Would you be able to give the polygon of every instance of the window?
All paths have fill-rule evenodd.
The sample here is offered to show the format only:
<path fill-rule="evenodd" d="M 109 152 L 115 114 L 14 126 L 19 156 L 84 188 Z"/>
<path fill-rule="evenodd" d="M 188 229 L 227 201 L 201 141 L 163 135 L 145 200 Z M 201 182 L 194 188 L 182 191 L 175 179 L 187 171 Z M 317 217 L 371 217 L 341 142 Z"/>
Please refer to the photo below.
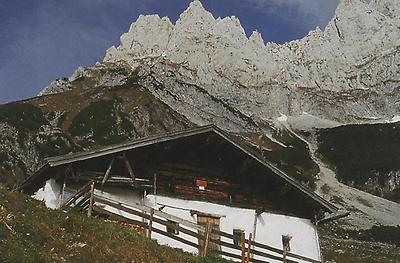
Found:
<path fill-rule="evenodd" d="M 244 230 L 240 229 L 233 229 L 233 244 L 239 246 L 241 246 L 241 238 L 243 232 L 244 234 Z"/>
<path fill-rule="evenodd" d="M 205 190 L 207 186 L 207 182 L 206 180 L 198 179 L 196 181 L 196 185 L 200 191 L 204 191 Z"/>
<path fill-rule="evenodd" d="M 168 219 L 168 223 L 172 226 L 167 226 L 167 233 L 174 234 L 172 235 L 177 235 L 179 234 L 179 230 L 177 229 L 179 226 L 180 225 L 176 222 L 169 220 Z"/>

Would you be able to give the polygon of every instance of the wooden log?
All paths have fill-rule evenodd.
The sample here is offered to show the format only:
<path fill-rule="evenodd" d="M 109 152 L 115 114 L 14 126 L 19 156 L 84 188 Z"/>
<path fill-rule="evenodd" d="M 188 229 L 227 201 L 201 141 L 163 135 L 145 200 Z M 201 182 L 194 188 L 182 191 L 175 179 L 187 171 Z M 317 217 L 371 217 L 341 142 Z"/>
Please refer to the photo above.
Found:
<path fill-rule="evenodd" d="M 95 184 L 96 183 L 92 182 L 90 188 L 90 197 L 89 206 L 87 214 L 88 217 L 91 217 L 92 213 L 93 206 L 94 196 L 94 190 Z"/>
<path fill-rule="evenodd" d="M 103 179 L 101 183 L 101 184 L 103 187 L 106 182 L 109 176 L 113 165 L 115 160 L 115 157 L 113 157 L 104 175 Z"/>

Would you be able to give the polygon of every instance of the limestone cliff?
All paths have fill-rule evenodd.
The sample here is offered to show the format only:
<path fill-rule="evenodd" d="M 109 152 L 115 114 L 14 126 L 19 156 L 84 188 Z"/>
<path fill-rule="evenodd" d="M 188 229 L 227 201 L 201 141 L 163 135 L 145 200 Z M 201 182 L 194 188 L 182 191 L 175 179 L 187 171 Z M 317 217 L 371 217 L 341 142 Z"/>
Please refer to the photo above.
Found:
<path fill-rule="evenodd" d="M 379 119 L 390 119 L 400 112 L 399 69 L 400 28 L 398 22 L 398 3 L 394 1 L 374 1 L 368 4 L 360 0 L 342 0 L 334 16 L 323 32 L 317 28 L 302 39 L 279 45 L 272 43 L 265 44 L 260 34 L 254 31 L 248 39 L 237 17 L 214 18 L 212 14 L 205 10 L 199 1 L 192 2 L 174 25 L 168 19 L 155 16 L 140 16 L 138 20 L 132 24 L 129 31 L 121 36 L 121 46 L 109 48 L 103 61 L 125 61 L 134 68 L 145 65 L 149 65 L 156 69 L 153 73 L 160 81 L 165 81 L 164 74 L 175 70 L 168 63 L 180 68 L 176 77 L 176 82 L 184 81 L 198 85 L 214 96 L 247 115 L 264 119 L 271 119 L 281 114 L 296 115 L 306 112 L 324 118 L 348 123 L 355 122 L 366 122 Z M 161 98 L 167 102 L 168 98 Z"/>

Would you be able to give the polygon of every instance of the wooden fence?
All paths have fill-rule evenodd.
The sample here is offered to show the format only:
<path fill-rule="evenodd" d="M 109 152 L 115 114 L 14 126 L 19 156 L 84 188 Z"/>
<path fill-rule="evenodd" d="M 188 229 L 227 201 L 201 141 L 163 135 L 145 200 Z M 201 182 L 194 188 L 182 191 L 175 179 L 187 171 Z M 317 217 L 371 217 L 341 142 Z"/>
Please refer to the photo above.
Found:
<path fill-rule="evenodd" d="M 125 204 L 94 194 L 94 183 L 89 183 L 78 190 L 76 194 L 65 202 L 61 209 L 67 210 L 70 207 L 75 207 L 81 210 L 87 210 L 88 217 L 94 212 L 100 215 L 103 215 L 115 220 L 123 222 L 137 225 L 146 230 L 147 237 L 151 239 L 152 233 L 156 233 L 197 249 L 199 250 L 199 255 L 204 256 L 211 254 L 223 256 L 243 262 L 266 263 L 272 260 L 289 263 L 305 262 L 316 263 L 322 263 L 320 261 L 303 256 L 288 252 L 288 251 L 257 242 L 252 239 L 251 234 L 246 238 L 243 232 L 239 244 L 235 244 L 235 235 L 214 229 L 209 224 L 204 226 L 158 210 L 150 207 L 137 204 Z M 188 236 L 192 237 L 192 240 L 174 234 L 166 230 L 167 228 L 175 230 Z M 209 247 L 212 242 L 222 248 L 219 250 L 211 250 Z M 193 238 L 202 241 L 203 246 L 199 246 L 199 242 L 193 242 Z M 154 223 L 164 226 L 163 229 L 157 228 Z M 213 238 L 214 236 L 223 237 L 224 240 Z M 137 216 L 140 220 L 133 219 L 132 216 Z M 225 248 L 229 248 L 229 253 Z"/>

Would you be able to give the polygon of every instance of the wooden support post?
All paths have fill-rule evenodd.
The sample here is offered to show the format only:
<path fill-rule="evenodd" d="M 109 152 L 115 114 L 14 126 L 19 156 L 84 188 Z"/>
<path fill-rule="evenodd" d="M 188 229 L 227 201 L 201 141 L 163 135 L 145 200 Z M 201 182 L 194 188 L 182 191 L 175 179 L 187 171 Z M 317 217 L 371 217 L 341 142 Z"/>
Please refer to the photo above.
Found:
<path fill-rule="evenodd" d="M 287 263 L 287 252 L 285 247 L 284 246 L 283 255 L 283 263 Z"/>
<path fill-rule="evenodd" d="M 287 255 L 290 251 L 290 241 L 292 237 L 288 235 L 283 235 L 285 236 L 282 236 L 283 253 L 283 262 L 286 263 L 287 263 Z"/>
<path fill-rule="evenodd" d="M 250 262 L 251 257 L 251 253 L 250 248 L 251 250 L 252 233 L 249 234 L 247 249 L 247 257 L 246 261 L 247 263 Z"/>
<path fill-rule="evenodd" d="M 151 239 L 152 227 L 154 213 L 154 209 L 152 208 L 151 207 L 150 214 L 150 215 L 148 227 L 148 238 Z"/>
<path fill-rule="evenodd" d="M 115 160 L 115 156 L 114 159 L 113 157 L 107 169 L 102 181 L 102 185 L 103 187 L 106 182 L 110 174 L 113 164 Z"/>
<path fill-rule="evenodd" d="M 205 235 L 204 248 L 203 255 L 201 256 L 205 257 L 207 256 L 207 252 L 210 238 L 211 231 L 212 229 L 211 222 L 207 222 Z"/>
<path fill-rule="evenodd" d="M 241 249 L 242 249 L 241 251 L 242 261 L 240 262 L 244 263 L 246 262 L 246 258 L 245 243 L 245 234 L 244 230 L 241 234 Z"/>
<path fill-rule="evenodd" d="M 126 156 L 125 152 L 122 156 L 124 160 L 126 166 L 131 177 L 133 181 L 134 184 L 135 182 L 135 175 L 134 175 L 132 167 L 127 157 Z"/>
<path fill-rule="evenodd" d="M 153 191 L 155 203 L 155 206 L 157 206 L 157 175 L 158 174 L 154 173 L 153 186 Z"/>
<path fill-rule="evenodd" d="M 255 241 L 256 235 L 257 226 L 257 222 L 259 214 L 258 214 L 256 210 L 255 213 L 253 228 L 253 241 Z"/>
<path fill-rule="evenodd" d="M 87 215 L 89 217 L 91 217 L 93 208 L 94 193 L 94 189 L 95 183 L 93 182 L 91 183 L 90 194 L 89 205 Z"/>
<path fill-rule="evenodd" d="M 257 226 L 257 222 L 259 214 L 257 211 L 257 209 L 255 210 L 255 214 L 253 228 L 252 238 L 253 244 L 255 243 L 256 234 Z M 254 249 L 254 245 L 253 246 L 252 248 Z"/>
<path fill-rule="evenodd" d="M 61 191 L 59 201 L 59 207 L 63 206 L 61 205 L 64 204 L 65 194 L 66 183 L 65 178 L 64 180 Z"/>

